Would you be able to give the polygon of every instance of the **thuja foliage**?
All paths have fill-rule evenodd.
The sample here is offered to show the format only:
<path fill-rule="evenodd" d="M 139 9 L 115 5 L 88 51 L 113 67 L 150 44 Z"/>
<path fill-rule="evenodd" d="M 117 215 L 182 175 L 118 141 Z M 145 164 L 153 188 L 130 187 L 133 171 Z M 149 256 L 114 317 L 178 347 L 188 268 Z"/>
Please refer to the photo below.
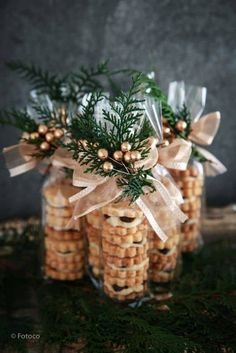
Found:
<path fill-rule="evenodd" d="M 98 91 L 92 94 L 83 107 L 83 113 L 73 118 L 69 130 L 72 141 L 66 147 L 73 152 L 74 157 L 82 165 L 87 165 L 85 172 L 97 174 L 103 176 L 118 177 L 117 184 L 123 188 L 123 196 L 135 201 L 140 195 L 144 193 L 144 187 L 148 187 L 150 191 L 154 191 L 152 184 L 146 177 L 151 173 L 141 168 L 136 168 L 134 162 L 117 161 L 113 157 L 114 152 L 121 150 L 122 143 L 129 142 L 132 151 L 136 151 L 140 153 L 142 159 L 148 156 L 149 148 L 146 139 L 152 134 L 152 130 L 147 122 L 142 104 L 142 100 L 138 99 L 137 95 L 140 91 L 141 75 L 137 74 L 132 77 L 132 84 L 130 88 L 127 92 L 120 91 L 120 93 L 113 101 L 106 98 L 102 92 Z M 104 149 L 108 151 L 108 156 L 107 160 L 111 162 L 113 166 L 112 170 L 108 172 L 103 171 L 104 160 L 98 158 L 98 153 L 99 149 Z M 110 110 L 103 109 L 101 113 L 101 119 L 96 119 L 95 111 L 99 103 L 104 99 L 109 102 Z"/>
<path fill-rule="evenodd" d="M 155 301 L 146 302 L 141 307 L 133 308 L 111 302 L 92 288 L 87 280 L 70 283 L 57 282 L 45 283 L 39 281 L 34 269 L 37 240 L 33 248 L 32 238 L 33 232 L 31 228 L 18 238 L 14 253 L 9 257 L 4 259 L 5 267 L 1 270 L 0 285 L 1 310 L 0 331 L 1 342 L 5 344 L 1 351 L 12 345 L 17 352 L 27 352 L 27 346 L 24 351 L 22 345 L 28 343 L 10 339 L 10 332 L 40 333 L 40 340 L 36 342 L 42 352 L 60 352 L 64 351 L 90 353 L 144 353 L 148 352 L 163 353 L 221 353 L 225 352 L 232 353 L 236 351 L 235 325 L 236 319 L 236 296 L 235 287 L 236 279 L 235 240 L 221 241 L 206 245 L 199 253 L 184 260 L 182 275 L 173 289 L 173 298 L 165 303 L 170 309 L 166 311 L 161 311 L 163 303 Z M 39 315 L 36 324 L 32 318 L 26 315 L 16 318 L 13 313 L 19 303 L 25 308 L 30 304 L 29 293 L 33 294 Z"/>
<path fill-rule="evenodd" d="M 18 60 L 9 62 L 6 65 L 13 71 L 19 73 L 21 77 L 27 80 L 31 84 L 33 89 L 37 90 L 39 94 L 47 94 L 52 100 L 64 102 L 72 102 L 77 103 L 82 98 L 84 94 L 102 87 L 101 83 L 98 78 L 102 76 L 106 76 L 112 74 L 108 69 L 108 61 L 101 62 L 94 68 L 87 68 L 83 66 L 77 71 L 63 76 L 58 75 L 54 75 L 32 64 L 26 64 Z"/>
<path fill-rule="evenodd" d="M 25 142 L 36 147 L 35 153 L 33 155 L 39 158 L 49 157 L 53 154 L 56 148 L 60 145 L 60 141 L 55 139 L 50 144 L 50 148 L 46 150 L 40 149 L 40 145 L 45 141 L 44 136 L 33 137 L 29 134 L 36 132 L 40 124 L 45 124 L 50 129 L 54 129 L 59 128 L 66 132 L 68 125 L 72 118 L 72 112 L 77 111 L 85 94 L 91 92 L 104 89 L 100 80 L 105 77 L 108 79 L 120 71 L 110 71 L 108 68 L 108 61 L 101 62 L 95 68 L 88 68 L 82 67 L 77 71 L 64 76 L 56 75 L 51 74 L 32 64 L 26 64 L 20 61 L 13 61 L 6 64 L 10 69 L 20 74 L 20 76 L 30 82 L 32 89 L 37 92 L 37 100 L 30 99 L 30 110 L 26 109 L 16 110 L 17 109 L 5 110 L 0 111 L 0 125 L 11 125 L 30 135 L 30 136 L 21 138 Z M 50 106 L 45 99 L 39 99 L 45 95 L 47 95 L 50 101 Z"/>

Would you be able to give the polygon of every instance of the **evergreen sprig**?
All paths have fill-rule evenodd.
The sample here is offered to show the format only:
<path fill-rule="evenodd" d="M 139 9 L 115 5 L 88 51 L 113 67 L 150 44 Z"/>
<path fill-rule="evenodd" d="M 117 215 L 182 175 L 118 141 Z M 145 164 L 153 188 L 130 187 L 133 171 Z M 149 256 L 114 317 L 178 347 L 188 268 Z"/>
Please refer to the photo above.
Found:
<path fill-rule="evenodd" d="M 34 89 L 38 90 L 39 94 L 48 94 L 52 99 L 57 100 L 63 100 L 62 89 L 63 85 L 66 81 L 66 76 L 61 79 L 56 75 L 52 75 L 38 67 L 33 64 L 26 64 L 19 60 L 11 61 L 7 63 L 8 68 L 20 74 L 21 77 L 27 80 L 32 84 Z"/>
<path fill-rule="evenodd" d="M 88 69 L 83 66 L 77 71 L 60 77 L 59 75 L 53 75 L 37 66 L 33 64 L 26 64 L 18 60 L 16 61 L 11 61 L 7 63 L 8 68 L 20 74 L 20 76 L 28 81 L 39 94 L 48 94 L 51 99 L 60 102 L 66 102 L 80 103 L 83 95 L 98 89 L 102 89 L 102 83 L 98 80 L 103 76 L 107 76 L 112 75 L 108 68 L 108 61 L 101 62 L 94 68 L 90 68 Z"/>
<path fill-rule="evenodd" d="M 0 125 L 8 125 L 13 126 L 23 131 L 30 133 L 36 131 L 37 127 L 37 124 L 33 118 L 28 114 L 26 109 L 22 110 L 19 110 L 14 109 L 10 110 L 4 110 L 0 112 Z"/>
<path fill-rule="evenodd" d="M 80 164 L 88 166 L 84 172 L 93 173 L 103 176 L 118 177 L 118 186 L 122 187 L 123 191 L 122 196 L 129 198 L 129 200 L 134 201 L 142 194 L 145 187 L 149 187 L 150 192 L 155 190 L 151 182 L 147 180 L 147 173 L 140 169 L 134 168 L 134 163 L 127 164 L 123 161 L 117 161 L 113 159 L 113 153 L 121 148 L 122 143 L 128 141 L 131 146 L 131 150 L 140 152 L 142 160 L 148 155 L 149 148 L 145 139 L 152 130 L 149 125 L 144 116 L 144 111 L 141 104 L 142 100 L 138 99 L 137 95 L 140 91 L 141 75 L 138 74 L 132 77 L 132 84 L 130 90 L 126 92 L 121 91 L 119 96 L 113 101 L 109 100 L 110 110 L 103 109 L 102 114 L 102 118 L 98 122 L 94 117 L 96 106 L 102 99 L 106 98 L 102 92 L 98 91 L 92 94 L 83 108 L 83 113 L 76 118 L 73 119 L 69 130 L 73 140 L 66 147 L 73 152 L 74 157 Z M 113 169 L 108 173 L 103 170 L 104 161 L 98 158 L 98 150 L 102 148 L 107 149 L 109 157 L 106 159 L 112 163 Z"/>

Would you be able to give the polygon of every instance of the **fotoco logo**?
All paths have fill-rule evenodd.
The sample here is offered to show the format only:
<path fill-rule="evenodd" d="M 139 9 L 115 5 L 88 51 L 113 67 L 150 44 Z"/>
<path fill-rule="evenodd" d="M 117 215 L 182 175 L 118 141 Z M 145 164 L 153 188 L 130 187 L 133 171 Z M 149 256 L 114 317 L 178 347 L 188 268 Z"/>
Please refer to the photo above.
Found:
<path fill-rule="evenodd" d="M 36 334 L 32 333 L 34 334 L 21 333 L 17 332 L 19 333 L 11 333 L 11 335 L 10 335 L 12 339 L 30 340 L 39 340 L 40 338 L 40 334 Z"/>

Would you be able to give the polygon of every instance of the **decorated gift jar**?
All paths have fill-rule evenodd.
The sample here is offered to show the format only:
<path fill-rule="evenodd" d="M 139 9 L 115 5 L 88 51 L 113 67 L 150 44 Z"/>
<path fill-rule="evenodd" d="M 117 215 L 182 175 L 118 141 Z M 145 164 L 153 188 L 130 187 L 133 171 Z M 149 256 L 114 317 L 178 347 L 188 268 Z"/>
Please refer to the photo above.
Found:
<path fill-rule="evenodd" d="M 44 278 L 57 280 L 72 281 L 80 279 L 84 276 L 85 268 L 85 243 L 81 218 L 73 222 L 73 226 L 68 227 L 73 212 L 73 208 L 69 202 L 69 197 L 73 195 L 78 189 L 71 185 L 71 178 L 65 170 L 54 168 L 50 173 L 45 182 L 42 189 L 43 202 L 42 217 L 42 270 Z"/>
<path fill-rule="evenodd" d="M 161 115 L 159 104 L 146 96 L 142 99 L 136 98 L 142 84 L 139 75 L 133 77 L 132 86 L 127 93 L 122 92 L 119 96 L 112 100 L 106 97 L 101 93 L 92 93 L 83 107 L 81 114 L 74 118 L 72 127 L 69 131 L 72 139 L 68 145 L 74 167 L 73 178 L 73 185 L 84 189 L 76 192 L 70 200 L 74 200 L 73 221 L 86 216 L 86 229 L 88 248 L 88 270 L 93 282 L 108 298 L 121 302 L 141 303 L 149 290 L 150 275 L 154 281 L 162 282 L 171 281 L 177 264 L 179 235 L 176 227 L 177 223 L 185 221 L 186 217 L 179 208 L 182 198 L 180 193 L 170 176 L 166 168 L 180 164 L 182 170 L 186 167 L 190 154 L 190 144 L 180 139 L 169 146 L 159 148 L 162 143 Z M 165 267 L 163 256 L 155 257 L 157 243 L 160 250 L 164 252 L 165 242 L 167 245 L 169 258 Z M 161 242 L 154 243 L 152 231 Z M 153 247 L 152 256 L 149 252 L 150 242 Z M 165 214 L 165 229 L 163 223 L 163 214 Z M 150 257 L 154 266 L 150 269 Z M 168 218 L 170 229 L 166 226 Z"/>

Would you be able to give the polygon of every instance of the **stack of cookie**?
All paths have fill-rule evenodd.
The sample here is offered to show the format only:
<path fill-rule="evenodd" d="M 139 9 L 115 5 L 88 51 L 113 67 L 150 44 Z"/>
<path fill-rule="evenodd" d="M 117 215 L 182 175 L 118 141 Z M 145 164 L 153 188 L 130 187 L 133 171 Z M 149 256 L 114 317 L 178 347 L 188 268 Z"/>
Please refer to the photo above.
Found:
<path fill-rule="evenodd" d="M 112 203 L 102 208 L 103 219 L 102 236 L 102 248 L 104 267 L 103 285 L 105 293 L 111 298 L 121 301 L 135 301 L 142 297 L 145 293 L 148 274 L 148 268 L 149 264 L 148 253 L 147 230 L 148 230 L 147 221 L 141 210 L 134 205 L 130 205 L 124 201 L 121 201 L 116 203 Z"/>
<path fill-rule="evenodd" d="M 103 216 L 100 210 L 96 210 L 86 215 L 86 224 L 87 246 L 87 252 L 88 272 L 94 284 L 98 286 L 101 279 L 103 275 L 103 263 L 101 245 L 102 247 L 101 240 L 102 224 Z"/>
<path fill-rule="evenodd" d="M 199 246 L 201 240 L 200 231 L 200 225 L 201 209 L 203 189 L 204 180 L 202 167 L 200 163 L 195 162 L 195 164 L 189 166 L 185 171 L 171 170 L 171 173 L 175 180 L 182 193 L 183 198 L 184 202 L 181 206 L 182 211 L 188 216 L 187 222 L 181 225 L 181 233 L 182 237 L 181 244 L 181 248 L 183 252 L 192 252 L 196 250 Z"/>
<path fill-rule="evenodd" d="M 151 286 L 153 287 L 152 284 L 156 287 L 156 285 L 161 287 L 163 283 L 170 283 L 174 278 L 176 274 L 177 267 L 179 255 L 180 241 L 180 232 L 179 225 L 177 224 L 175 219 L 166 219 L 166 206 L 160 206 L 156 212 L 159 213 L 158 217 L 161 221 L 161 227 L 168 237 L 167 241 L 163 242 L 154 231 L 150 228 L 148 233 L 149 243 L 149 277 Z"/>
<path fill-rule="evenodd" d="M 49 181 L 43 188 L 44 204 L 44 210 L 43 214 L 44 220 L 44 262 L 43 267 L 45 277 L 57 280 L 72 280 L 81 279 L 84 274 L 84 270 L 85 246 L 84 239 L 80 225 L 80 220 L 74 222 L 73 228 L 67 229 L 68 224 L 71 219 L 73 210 L 67 199 L 78 191 L 76 187 L 72 187 L 70 179 L 61 178 Z"/>

